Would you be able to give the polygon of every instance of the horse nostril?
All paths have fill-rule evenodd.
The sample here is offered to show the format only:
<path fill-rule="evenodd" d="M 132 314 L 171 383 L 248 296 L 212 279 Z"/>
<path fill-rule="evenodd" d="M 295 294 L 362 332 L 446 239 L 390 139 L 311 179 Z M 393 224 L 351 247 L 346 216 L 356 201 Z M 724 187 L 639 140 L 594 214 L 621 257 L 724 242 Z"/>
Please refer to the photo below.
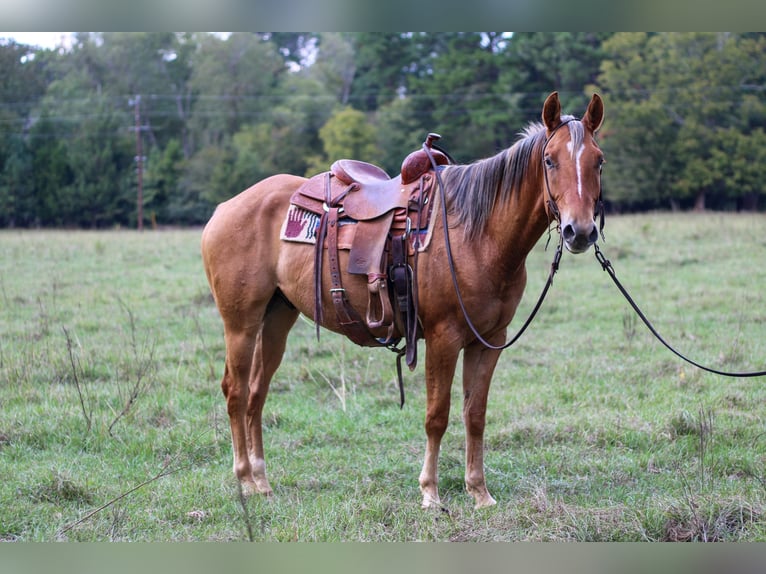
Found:
<path fill-rule="evenodd" d="M 562 235 L 564 239 L 568 242 L 572 241 L 576 235 L 576 232 L 571 224 L 566 224 L 562 230 Z"/>
<path fill-rule="evenodd" d="M 595 225 L 594 224 L 588 238 L 590 244 L 595 244 L 598 239 L 598 231 Z"/>

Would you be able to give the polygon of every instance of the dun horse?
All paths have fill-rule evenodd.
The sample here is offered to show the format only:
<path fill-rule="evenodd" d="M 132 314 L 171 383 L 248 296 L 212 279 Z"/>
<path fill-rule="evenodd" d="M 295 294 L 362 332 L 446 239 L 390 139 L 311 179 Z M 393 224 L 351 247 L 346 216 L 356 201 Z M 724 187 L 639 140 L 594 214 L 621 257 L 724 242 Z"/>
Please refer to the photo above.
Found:
<path fill-rule="evenodd" d="M 438 165 L 448 212 L 449 243 L 465 311 L 481 337 L 493 345 L 501 345 L 526 287 L 526 257 L 554 220 L 567 249 L 574 254 L 586 251 L 598 238 L 595 215 L 600 196 L 602 153 L 594 138 L 605 113 L 600 96 L 594 94 L 582 119 L 562 115 L 559 97 L 555 92 L 544 101 L 541 123 L 529 124 L 515 144 L 492 157 L 466 165 Z M 286 241 L 279 236 L 294 194 L 308 179 L 286 174 L 269 177 L 218 206 L 202 234 L 202 255 L 207 277 L 223 322 L 226 354 L 222 388 L 231 424 L 234 472 L 246 493 L 273 493 L 266 474 L 262 429 L 262 411 L 273 375 L 280 365 L 288 334 L 300 313 L 316 318 L 315 245 Z M 425 340 L 426 440 L 424 462 L 419 478 L 423 507 L 440 505 L 437 468 L 441 441 L 447 427 L 452 383 L 459 354 L 463 352 L 463 416 L 466 438 L 465 485 L 477 507 L 496 504 L 486 485 L 483 460 L 484 434 L 488 392 L 500 351 L 485 346 L 468 326 L 453 286 L 441 210 L 433 209 L 434 229 L 428 247 L 418 254 L 416 281 L 418 334 Z M 345 273 L 349 251 L 339 251 L 344 294 L 351 307 L 362 310 L 368 306 L 369 289 L 365 276 Z M 332 311 L 331 279 L 325 249 L 321 296 L 326 312 L 320 315 L 323 327 L 342 333 L 338 317 Z"/>

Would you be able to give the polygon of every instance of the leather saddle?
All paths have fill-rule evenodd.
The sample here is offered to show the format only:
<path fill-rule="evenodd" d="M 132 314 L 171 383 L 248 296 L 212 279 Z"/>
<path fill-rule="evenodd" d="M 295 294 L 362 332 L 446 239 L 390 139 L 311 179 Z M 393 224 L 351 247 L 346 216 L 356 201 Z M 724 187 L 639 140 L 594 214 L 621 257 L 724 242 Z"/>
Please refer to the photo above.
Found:
<path fill-rule="evenodd" d="M 385 346 L 394 349 L 404 333 L 406 347 L 407 363 L 412 370 L 415 366 L 418 331 L 417 314 L 417 256 L 421 231 L 426 229 L 430 219 L 435 178 L 432 161 L 438 165 L 451 164 L 450 157 L 431 145 L 439 136 L 430 133 L 423 148 L 406 156 L 400 172 L 393 179 L 381 168 L 372 164 L 352 159 L 341 159 L 334 162 L 328 171 L 315 175 L 294 192 L 291 203 L 320 216 L 315 252 L 315 319 L 318 334 L 322 316 L 322 263 L 327 250 L 331 282 L 330 290 L 334 306 L 341 328 L 352 341 L 363 346 Z M 368 304 L 365 319 L 349 304 L 342 286 L 342 272 L 339 265 L 338 250 L 350 246 L 347 273 L 366 275 L 368 284 Z M 345 236 L 341 247 L 339 235 Z"/>

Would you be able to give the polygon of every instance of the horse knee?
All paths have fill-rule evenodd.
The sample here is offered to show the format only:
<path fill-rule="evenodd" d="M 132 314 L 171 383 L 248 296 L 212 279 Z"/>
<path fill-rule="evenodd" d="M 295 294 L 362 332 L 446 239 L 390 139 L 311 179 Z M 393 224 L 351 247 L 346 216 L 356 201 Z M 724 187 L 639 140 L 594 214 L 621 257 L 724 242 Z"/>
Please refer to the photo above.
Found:
<path fill-rule="evenodd" d="M 427 436 L 435 436 L 441 438 L 446 431 L 448 424 L 448 417 L 443 415 L 426 415 L 425 428 Z"/>
<path fill-rule="evenodd" d="M 485 417 L 472 415 L 469 413 L 464 418 L 465 429 L 468 436 L 475 437 L 483 437 L 485 428 Z"/>
<path fill-rule="evenodd" d="M 268 390 L 267 388 L 263 388 L 259 387 L 251 391 L 248 398 L 247 415 L 252 417 L 257 414 L 260 414 L 265 403 Z"/>
<path fill-rule="evenodd" d="M 226 377 L 224 377 L 221 386 L 226 402 L 228 415 L 233 418 L 233 417 L 240 416 L 246 406 L 243 402 L 244 396 L 239 386 L 232 384 L 232 381 Z"/>

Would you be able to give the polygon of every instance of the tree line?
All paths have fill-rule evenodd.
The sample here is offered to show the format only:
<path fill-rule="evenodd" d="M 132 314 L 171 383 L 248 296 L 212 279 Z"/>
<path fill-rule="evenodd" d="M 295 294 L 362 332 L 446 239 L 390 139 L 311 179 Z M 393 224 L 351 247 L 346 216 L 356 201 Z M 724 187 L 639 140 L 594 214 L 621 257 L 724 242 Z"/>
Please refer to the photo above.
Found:
<path fill-rule="evenodd" d="M 230 33 L 77 33 L 70 49 L 39 49 L 0 39 L 0 227 L 84 227 L 137 226 L 139 189 L 143 225 L 196 225 L 207 221 L 216 204 L 275 172 L 311 175 L 325 170 L 334 159 L 349 157 L 373 162 L 395 175 L 404 157 L 420 145 L 428 131 L 442 134 L 441 144 L 461 163 L 488 156 L 510 145 L 528 122 L 538 120 L 544 97 L 558 90 L 566 112 L 581 115 L 593 91 L 603 96 L 608 114 L 599 139 L 607 158 L 603 181 L 605 197 L 611 210 L 674 209 L 758 209 L 766 179 L 766 34 L 749 33 Z"/>

